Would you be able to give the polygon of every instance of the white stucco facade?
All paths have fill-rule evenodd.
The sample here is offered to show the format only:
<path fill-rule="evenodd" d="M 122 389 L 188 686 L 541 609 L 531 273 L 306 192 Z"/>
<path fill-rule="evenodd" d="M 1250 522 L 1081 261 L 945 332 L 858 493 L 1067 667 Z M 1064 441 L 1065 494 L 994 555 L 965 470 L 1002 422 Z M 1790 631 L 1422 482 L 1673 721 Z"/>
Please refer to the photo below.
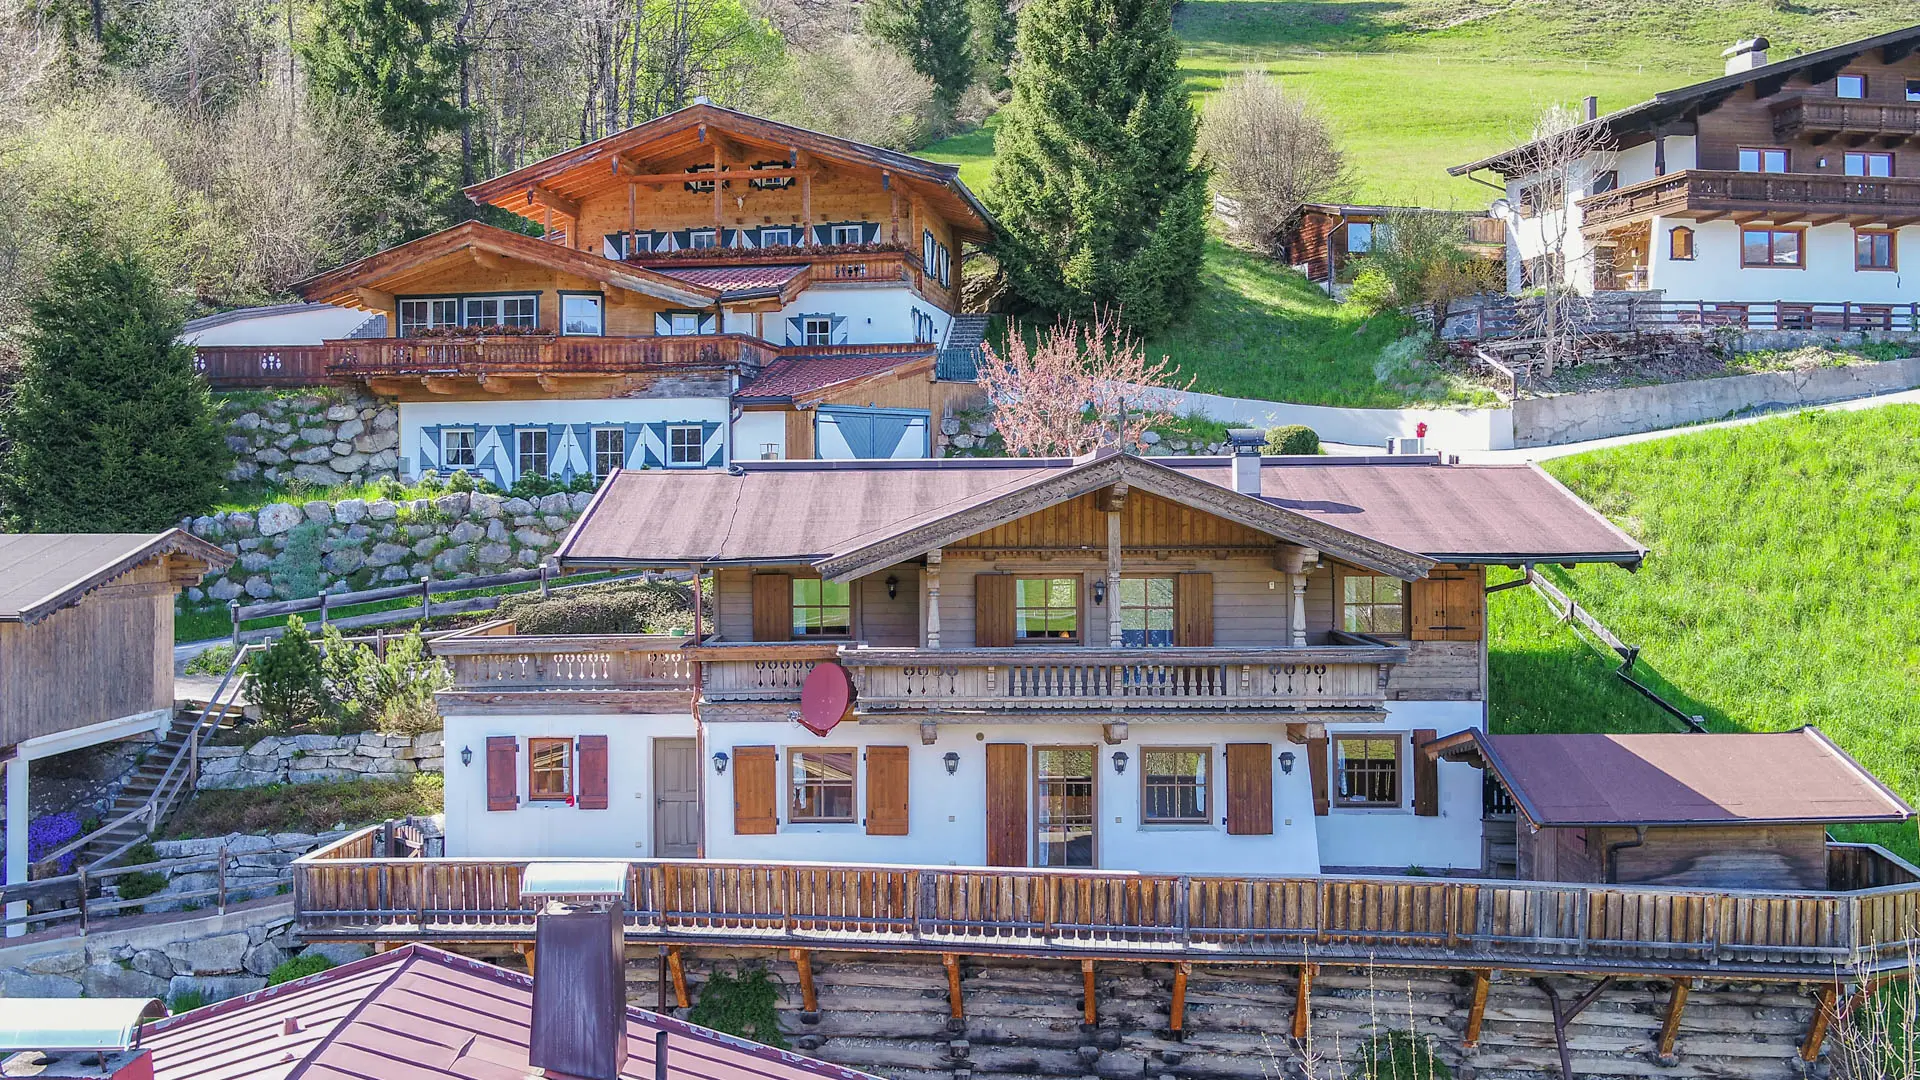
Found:
<path fill-rule="evenodd" d="M 785 458 L 787 413 L 782 411 L 741 411 L 733 423 L 734 458 L 741 460 L 781 460 Z"/>
<path fill-rule="evenodd" d="M 948 313 L 905 286 L 860 285 L 856 286 L 813 286 L 802 291 L 782 309 L 777 319 L 770 315 L 763 320 L 763 335 L 777 345 L 805 345 L 803 326 L 796 321 L 811 317 L 830 317 L 837 320 L 833 328 L 833 344 L 867 344 L 921 341 L 943 342 L 953 317 Z M 916 313 L 920 324 L 916 332 Z"/>
<path fill-rule="evenodd" d="M 1896 258 L 1894 270 L 1859 269 L 1856 263 L 1855 230 L 1845 222 L 1805 228 L 1802 268 L 1742 267 L 1742 227 L 1729 220 L 1706 222 L 1656 217 L 1653 221 L 1648 287 L 1663 292 L 1665 299 L 1763 303 L 1775 301 L 1818 303 L 1910 304 L 1920 300 L 1920 283 L 1912 273 L 1903 273 Z M 1671 231 L 1678 226 L 1693 230 L 1694 259 L 1677 261 L 1672 258 Z M 1920 227 L 1906 227 L 1896 232 L 1895 253 L 1920 258 Z"/>
<path fill-rule="evenodd" d="M 430 468 L 444 473 L 462 467 L 505 488 L 518 478 L 524 461 L 518 436 L 520 430 L 544 430 L 549 475 L 574 476 L 596 471 L 596 431 L 620 431 L 621 468 L 722 467 L 730 458 L 729 400 L 724 396 L 630 398 L 404 402 L 400 405 L 401 473 L 413 477 Z M 700 461 L 676 460 L 669 446 L 675 428 L 699 429 Z M 456 439 L 472 439 L 471 466 L 461 466 L 449 456 L 448 431 L 466 433 Z M 691 434 L 681 437 L 681 458 L 690 456 Z"/>

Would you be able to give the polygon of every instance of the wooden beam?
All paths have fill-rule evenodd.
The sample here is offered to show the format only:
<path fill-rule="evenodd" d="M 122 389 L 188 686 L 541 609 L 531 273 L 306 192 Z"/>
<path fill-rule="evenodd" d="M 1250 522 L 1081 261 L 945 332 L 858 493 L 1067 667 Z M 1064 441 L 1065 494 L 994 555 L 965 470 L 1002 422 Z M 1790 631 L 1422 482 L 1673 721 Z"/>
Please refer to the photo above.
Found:
<path fill-rule="evenodd" d="M 393 293 L 366 287 L 355 287 L 352 292 L 364 307 L 379 311 L 393 311 L 396 303 Z"/>
<path fill-rule="evenodd" d="M 961 984 L 961 976 L 959 955 L 954 953 L 942 953 L 942 962 L 947 974 L 950 1010 L 950 1017 L 956 1021 L 964 1018 Z"/>
<path fill-rule="evenodd" d="M 722 227 L 723 209 L 723 189 L 726 182 L 718 175 L 723 171 L 722 148 L 719 140 L 715 139 L 713 145 L 713 208 L 715 235 L 714 241 L 717 248 L 724 248 Z"/>
<path fill-rule="evenodd" d="M 1463 1046 L 1468 1049 L 1476 1047 L 1479 1041 L 1484 1020 L 1490 986 L 1492 971 L 1483 969 L 1473 972 L 1474 983 L 1466 1027 L 1463 1039 Z"/>
<path fill-rule="evenodd" d="M 1301 964 L 1299 970 L 1297 993 L 1292 1029 L 1292 1037 L 1297 1041 L 1304 1041 L 1308 1035 L 1310 1016 L 1310 1004 L 1312 981 L 1317 972 L 1317 964 Z"/>
<path fill-rule="evenodd" d="M 1669 1059 L 1673 1057 L 1678 1033 L 1683 1014 L 1690 993 L 1691 979 L 1681 978 L 1673 981 L 1665 1017 L 1659 1038 L 1657 1050 L 1658 1058 Z"/>
<path fill-rule="evenodd" d="M 811 964 L 810 951 L 805 949 L 791 949 L 790 956 L 798 973 L 802 997 L 802 1011 L 808 1013 L 818 1013 L 817 989 Z"/>
<path fill-rule="evenodd" d="M 1096 1027 L 1098 1023 L 1097 1014 L 1095 963 L 1092 959 L 1083 959 L 1081 963 L 1083 984 L 1083 1023 L 1089 1027 Z"/>
<path fill-rule="evenodd" d="M 444 396 L 453 395 L 459 393 L 461 388 L 458 380 L 442 377 L 426 376 L 422 378 L 422 386 L 430 393 Z"/>
<path fill-rule="evenodd" d="M 668 967 L 672 981 L 677 1007 L 683 1009 L 691 1007 L 687 988 L 684 964 L 679 946 L 668 948 L 667 959 Z"/>
<path fill-rule="evenodd" d="M 1722 210 L 1723 211 L 1707 211 L 1694 214 L 1693 219 L 1697 224 L 1705 223 L 1721 219 L 1727 217 L 1730 212 Z"/>
<path fill-rule="evenodd" d="M 508 262 L 496 254 L 479 248 L 468 248 L 468 253 L 473 262 L 483 269 L 496 273 L 505 272 L 508 268 Z"/>
<path fill-rule="evenodd" d="M 1811 1063 L 1818 1059 L 1836 1008 L 1838 989 L 1836 984 L 1829 984 L 1820 988 L 1816 997 L 1816 1008 L 1807 1033 L 1800 1048 L 1800 1057 L 1805 1062 Z"/>
<path fill-rule="evenodd" d="M 476 377 L 480 388 L 488 393 L 505 395 L 513 391 L 510 379 L 506 376 L 482 374 Z"/>
<path fill-rule="evenodd" d="M 1808 227 L 1818 227 L 1840 221 L 1845 219 L 1845 215 L 1839 214 L 1829 214 L 1810 217 L 1806 222 Z"/>
<path fill-rule="evenodd" d="M 557 212 L 571 218 L 577 219 L 580 212 L 580 204 L 575 200 L 571 200 L 536 185 L 526 188 L 526 199 L 528 206 L 538 205 Z"/>
<path fill-rule="evenodd" d="M 636 174 L 625 178 L 632 184 L 703 182 L 711 178 L 719 180 L 744 180 L 763 179 L 803 175 L 801 170 L 788 167 L 772 167 L 763 169 L 723 169 L 694 173 L 681 172 Z"/>
<path fill-rule="evenodd" d="M 1190 962 L 1181 961 L 1174 964 L 1174 982 L 1169 1016 L 1170 1022 L 1169 1029 L 1174 1039 L 1178 1040 L 1182 1038 L 1188 981 L 1192 966 Z"/>
<path fill-rule="evenodd" d="M 1743 226 L 1770 217 L 1772 211 L 1748 211 L 1731 215 L 1736 225 Z"/>
<path fill-rule="evenodd" d="M 809 155 L 795 149 L 794 154 L 796 165 L 800 169 L 801 201 L 801 211 L 803 232 L 802 245 L 812 244 L 812 222 L 811 183 L 813 172 Z"/>
<path fill-rule="evenodd" d="M 518 945 L 518 951 L 524 963 L 529 976 L 536 976 L 536 947 L 531 944 Z"/>

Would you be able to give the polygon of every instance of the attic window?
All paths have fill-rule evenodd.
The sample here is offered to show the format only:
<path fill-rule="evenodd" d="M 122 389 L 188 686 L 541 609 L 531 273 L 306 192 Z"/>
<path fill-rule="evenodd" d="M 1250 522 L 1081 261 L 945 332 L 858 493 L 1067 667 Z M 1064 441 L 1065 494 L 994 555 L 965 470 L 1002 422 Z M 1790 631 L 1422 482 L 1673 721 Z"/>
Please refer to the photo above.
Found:
<path fill-rule="evenodd" d="M 795 184 L 795 178 L 791 175 L 774 177 L 758 178 L 750 180 L 750 187 L 761 190 L 774 190 L 787 188 Z M 788 168 L 788 162 L 780 160 L 753 162 L 753 169 Z"/>
<path fill-rule="evenodd" d="M 706 193 L 711 194 L 714 190 L 714 180 L 699 181 L 688 181 L 683 186 L 686 191 L 696 193 Z M 710 172 L 714 170 L 714 166 L 710 164 L 701 164 L 688 167 L 686 171 L 690 173 Z"/>
<path fill-rule="evenodd" d="M 1836 79 L 1836 97 L 1843 99 L 1865 99 L 1867 95 L 1867 76 L 1855 74 L 1841 74 Z"/>

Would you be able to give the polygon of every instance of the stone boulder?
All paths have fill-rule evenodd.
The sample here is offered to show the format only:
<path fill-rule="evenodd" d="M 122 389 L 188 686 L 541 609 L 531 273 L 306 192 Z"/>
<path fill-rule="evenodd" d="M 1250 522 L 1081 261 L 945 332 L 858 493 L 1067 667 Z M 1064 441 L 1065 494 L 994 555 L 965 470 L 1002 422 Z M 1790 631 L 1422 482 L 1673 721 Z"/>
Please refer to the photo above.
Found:
<path fill-rule="evenodd" d="M 273 536 L 285 533 L 303 522 L 305 516 L 300 509 L 287 503 L 272 503 L 260 509 L 256 518 L 257 527 L 262 536 Z"/>

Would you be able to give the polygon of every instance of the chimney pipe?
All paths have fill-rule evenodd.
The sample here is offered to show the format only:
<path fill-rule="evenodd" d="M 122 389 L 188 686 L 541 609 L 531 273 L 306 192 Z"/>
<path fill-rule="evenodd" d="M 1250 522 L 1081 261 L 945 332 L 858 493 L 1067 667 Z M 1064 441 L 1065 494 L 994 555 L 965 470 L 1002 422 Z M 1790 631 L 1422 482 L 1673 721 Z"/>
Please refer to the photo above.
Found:
<path fill-rule="evenodd" d="M 1752 38 L 1742 40 L 1723 51 L 1726 74 L 1735 74 L 1755 69 L 1768 63 L 1768 51 L 1770 44 L 1767 38 L 1760 35 Z"/>
<path fill-rule="evenodd" d="M 544 903 L 536 921 L 533 998 L 529 1065 L 586 1080 L 617 1080 L 627 1057 L 625 981 L 624 904 L 626 864 L 612 863 L 533 863 L 522 874 L 522 896 Z"/>
<path fill-rule="evenodd" d="M 1591 121 L 1597 119 L 1598 115 L 1597 100 L 1596 96 L 1590 95 L 1583 98 L 1583 104 L 1584 120 Z"/>
<path fill-rule="evenodd" d="M 1265 437 L 1262 432 L 1252 429 L 1234 429 L 1229 431 L 1229 444 L 1232 450 L 1232 487 L 1239 493 L 1257 497 L 1261 495 L 1261 475 L 1262 453 Z"/>

